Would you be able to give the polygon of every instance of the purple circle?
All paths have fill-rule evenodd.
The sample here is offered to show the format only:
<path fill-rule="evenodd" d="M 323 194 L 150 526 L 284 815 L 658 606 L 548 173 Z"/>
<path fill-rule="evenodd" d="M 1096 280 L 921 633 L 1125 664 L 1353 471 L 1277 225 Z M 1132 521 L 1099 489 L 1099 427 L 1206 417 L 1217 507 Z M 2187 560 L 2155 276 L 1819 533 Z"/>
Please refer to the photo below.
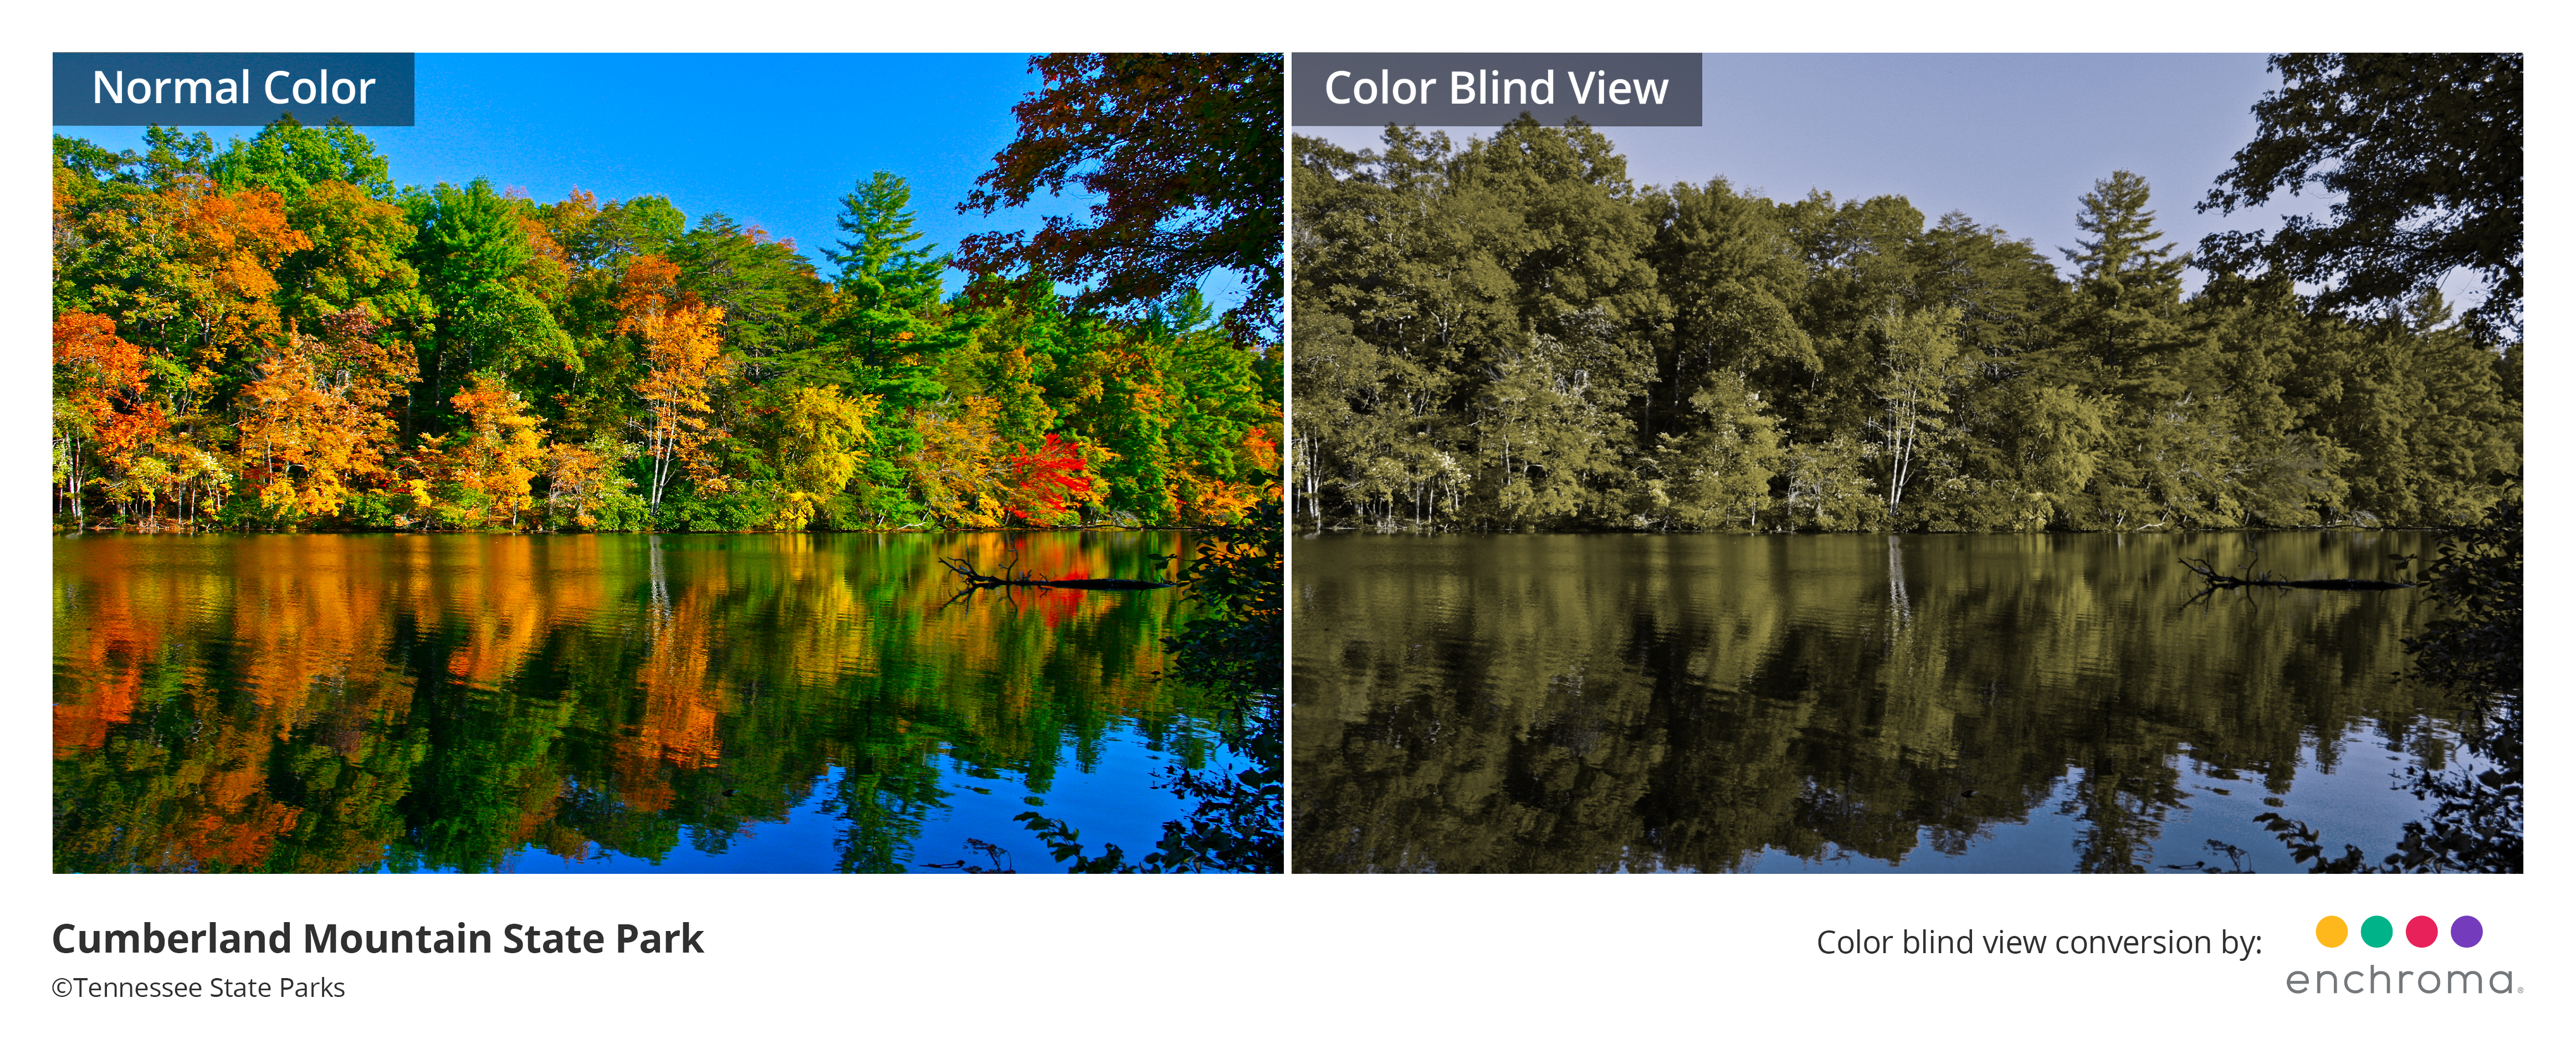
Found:
<path fill-rule="evenodd" d="M 2454 944 L 2462 948 L 2475 947 L 2483 937 L 2482 925 L 2476 917 L 2464 915 L 2456 919 L 2451 928 L 2451 936 Z"/>

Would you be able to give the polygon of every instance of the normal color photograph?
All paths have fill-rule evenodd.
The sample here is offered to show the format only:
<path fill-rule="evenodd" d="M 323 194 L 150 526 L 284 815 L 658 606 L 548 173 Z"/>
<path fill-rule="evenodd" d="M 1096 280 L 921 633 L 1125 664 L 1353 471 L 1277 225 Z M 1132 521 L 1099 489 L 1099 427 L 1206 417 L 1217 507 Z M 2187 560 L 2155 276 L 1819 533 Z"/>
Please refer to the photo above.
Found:
<path fill-rule="evenodd" d="M 419 55 L 413 126 L 56 127 L 52 175 L 53 866 L 57 872 L 1273 872 L 1281 870 L 1282 57 L 1278 55 Z"/>
<path fill-rule="evenodd" d="M 1706 55 L 1702 127 L 1295 127 L 1291 174 L 1292 868 L 1301 872 L 2159 873 L 2516 872 L 2522 870 L 2522 55 Z"/>

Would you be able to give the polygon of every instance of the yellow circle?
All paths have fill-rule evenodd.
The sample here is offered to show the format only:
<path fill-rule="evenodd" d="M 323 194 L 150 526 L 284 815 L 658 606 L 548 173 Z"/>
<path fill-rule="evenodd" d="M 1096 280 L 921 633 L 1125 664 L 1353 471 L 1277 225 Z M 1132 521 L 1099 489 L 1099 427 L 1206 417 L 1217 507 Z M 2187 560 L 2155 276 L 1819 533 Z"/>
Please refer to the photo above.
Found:
<path fill-rule="evenodd" d="M 2340 917 L 2330 915 L 2321 919 L 2316 926 L 2316 936 L 2321 945 L 2329 948 L 2338 947 L 2347 939 L 2349 932 L 2347 925 Z"/>

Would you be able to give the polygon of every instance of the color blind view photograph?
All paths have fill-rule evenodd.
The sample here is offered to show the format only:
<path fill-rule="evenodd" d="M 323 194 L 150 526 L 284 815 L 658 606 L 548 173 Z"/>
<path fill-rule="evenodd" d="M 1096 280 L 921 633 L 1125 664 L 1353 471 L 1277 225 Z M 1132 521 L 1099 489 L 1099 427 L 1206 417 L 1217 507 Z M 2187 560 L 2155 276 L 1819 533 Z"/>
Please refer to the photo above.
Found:
<path fill-rule="evenodd" d="M 414 123 L 376 128 L 286 117 L 258 127 L 55 127 L 52 176 L 53 861 L 56 872 L 1274 872 L 1282 870 L 1282 57 L 1275 54 L 420 56 Z"/>
<path fill-rule="evenodd" d="M 2192 873 L 2521 871 L 2522 55 L 1707 55 L 1700 128 L 1538 123 L 1445 128 L 1296 126 L 1292 167 L 1293 868 L 1313 872 Z"/>

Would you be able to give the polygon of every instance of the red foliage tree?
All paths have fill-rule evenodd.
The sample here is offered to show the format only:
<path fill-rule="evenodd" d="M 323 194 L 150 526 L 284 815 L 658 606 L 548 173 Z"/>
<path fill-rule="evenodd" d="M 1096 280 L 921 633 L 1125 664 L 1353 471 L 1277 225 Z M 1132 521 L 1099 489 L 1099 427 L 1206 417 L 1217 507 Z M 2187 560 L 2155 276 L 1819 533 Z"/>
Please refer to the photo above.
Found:
<path fill-rule="evenodd" d="M 1033 525 L 1061 526 L 1073 520 L 1078 500 L 1093 494 L 1093 483 L 1084 459 L 1077 450 L 1054 433 L 1048 433 L 1035 454 L 1015 443 L 1015 453 L 1009 457 L 1005 502 L 1014 518 Z"/>

